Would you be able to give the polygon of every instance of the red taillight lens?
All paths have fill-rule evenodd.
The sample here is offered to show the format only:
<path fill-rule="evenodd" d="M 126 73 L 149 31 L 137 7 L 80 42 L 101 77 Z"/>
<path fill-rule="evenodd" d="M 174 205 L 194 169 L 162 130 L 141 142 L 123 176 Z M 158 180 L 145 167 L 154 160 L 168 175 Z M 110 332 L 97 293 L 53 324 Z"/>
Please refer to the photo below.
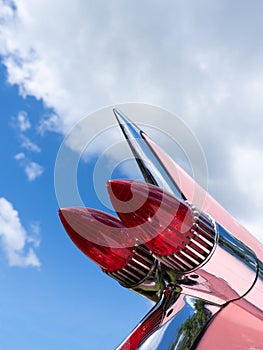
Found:
<path fill-rule="evenodd" d="M 66 231 L 72 240 L 83 253 L 107 271 L 113 271 L 125 266 L 126 262 L 130 260 L 133 254 L 127 247 L 132 246 L 133 244 L 126 235 L 124 225 L 117 219 L 105 213 L 86 208 L 72 207 L 74 208 L 66 208 L 59 210 L 59 216 Z M 113 237 L 112 232 L 114 228 L 119 228 L 119 236 Z M 117 249 L 115 245 L 121 245 L 123 246 Z M 120 237 L 122 240 L 120 243 Z"/>
<path fill-rule="evenodd" d="M 59 209 L 59 216 L 66 231 L 72 240 L 83 253 L 96 263 L 107 273 L 124 284 L 135 284 L 143 278 L 153 266 L 154 259 L 150 254 L 148 250 L 142 247 L 135 247 L 135 240 L 128 235 L 128 231 L 124 226 L 122 222 L 109 214 L 93 209 L 77 207 Z M 140 271 L 138 271 L 137 264 L 140 266 Z"/>
<path fill-rule="evenodd" d="M 126 227 L 132 227 L 139 226 L 140 230 L 139 240 L 149 248 L 155 255 L 160 260 L 171 267 L 181 271 L 185 271 L 193 269 L 200 265 L 206 258 L 212 249 L 214 242 L 214 229 L 211 220 L 203 214 L 198 213 L 188 204 L 180 201 L 175 197 L 165 192 L 156 186 L 140 182 L 123 180 L 108 181 L 108 191 L 113 205 L 119 216 Z"/>

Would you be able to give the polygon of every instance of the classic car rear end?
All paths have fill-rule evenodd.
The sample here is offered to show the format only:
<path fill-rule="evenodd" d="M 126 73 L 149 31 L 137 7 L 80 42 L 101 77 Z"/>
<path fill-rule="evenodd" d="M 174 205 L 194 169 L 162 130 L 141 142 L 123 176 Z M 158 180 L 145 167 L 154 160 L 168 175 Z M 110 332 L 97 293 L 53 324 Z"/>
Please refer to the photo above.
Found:
<path fill-rule="evenodd" d="M 263 349 L 263 246 L 203 189 L 156 144 L 141 130 L 118 110 L 114 109 L 116 118 L 144 177 L 145 183 L 129 180 L 112 180 L 107 183 L 109 196 L 119 219 L 94 209 L 74 207 L 60 209 L 59 214 L 64 227 L 72 240 L 84 253 L 101 267 L 103 271 L 116 280 L 124 287 L 132 290 L 155 302 L 154 307 L 117 349 L 199 349 Z"/>

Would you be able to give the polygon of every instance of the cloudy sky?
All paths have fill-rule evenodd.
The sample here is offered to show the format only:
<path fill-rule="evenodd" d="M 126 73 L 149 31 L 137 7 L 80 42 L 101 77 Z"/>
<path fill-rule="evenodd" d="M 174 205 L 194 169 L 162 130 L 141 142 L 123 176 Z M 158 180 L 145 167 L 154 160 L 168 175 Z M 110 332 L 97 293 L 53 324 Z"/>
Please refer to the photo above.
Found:
<path fill-rule="evenodd" d="M 77 0 L 73 2 L 42 0 L 0 0 L 0 119 L 1 129 L 0 236 L 0 274 L 1 292 L 0 345 L 5 349 L 70 349 L 74 347 L 80 349 L 113 349 L 151 306 L 148 302 L 128 291 L 124 290 L 104 275 L 73 246 L 64 232 L 57 217 L 58 204 L 53 182 L 55 161 L 60 145 L 71 129 L 81 118 L 93 115 L 89 133 L 96 136 L 102 127 L 117 124 L 108 108 L 99 114 L 94 112 L 108 106 L 134 102 L 158 106 L 179 116 L 199 141 L 207 162 L 209 192 L 262 241 L 263 228 L 262 209 L 263 186 L 261 178 L 263 159 L 263 106 L 263 5 L 262 1 L 191 0 L 187 1 L 91 1 Z M 94 159 L 113 140 L 119 140 L 115 129 L 105 137 L 98 137 L 87 151 L 88 157 L 79 165 L 78 178 L 79 191 L 89 206 L 100 208 L 101 204 L 94 194 L 87 197 L 88 181 L 92 182 Z M 159 128 L 167 122 L 171 136 L 177 137 L 176 123 L 152 113 L 151 117 L 142 114 L 130 116 L 141 123 L 151 124 Z M 80 151 L 80 139 L 87 136 L 65 138 L 71 152 Z M 132 167 L 127 166 L 122 169 L 126 176 L 131 175 Z M 161 140 L 169 153 L 175 154 L 169 144 Z M 109 162 L 122 154 L 111 152 Z"/>

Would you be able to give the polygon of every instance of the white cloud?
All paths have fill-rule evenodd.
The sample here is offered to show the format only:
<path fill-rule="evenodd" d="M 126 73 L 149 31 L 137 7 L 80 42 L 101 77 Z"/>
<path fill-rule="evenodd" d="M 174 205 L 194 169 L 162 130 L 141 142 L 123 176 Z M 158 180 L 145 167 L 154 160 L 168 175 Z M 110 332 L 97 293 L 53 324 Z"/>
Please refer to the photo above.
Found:
<path fill-rule="evenodd" d="M 263 169 L 263 150 L 258 149 L 243 145 L 241 145 L 237 148 L 232 150 L 232 157 L 234 165 L 233 170 L 235 173 L 234 175 L 237 183 L 247 197 L 248 197 L 252 194 L 255 199 L 255 205 L 259 206 L 263 209 L 262 195 L 263 189 L 262 173 Z"/>
<path fill-rule="evenodd" d="M 14 208 L 11 202 L 1 196 L 0 201 L 0 229 L 1 245 L 6 255 L 8 262 L 9 266 L 31 266 L 38 267 L 40 266 L 40 262 L 34 250 L 30 245 L 30 240 L 28 234 L 22 224 L 20 220 L 18 212 Z"/>
<path fill-rule="evenodd" d="M 41 152 L 41 149 L 36 143 L 32 142 L 28 136 L 26 136 L 26 132 L 31 128 L 31 124 L 29 120 L 26 112 L 22 111 L 20 111 L 15 119 L 15 117 L 14 116 L 11 120 L 11 125 L 16 128 L 19 132 L 18 135 L 20 143 L 20 146 L 30 152 L 33 152 L 37 153 Z"/>
<path fill-rule="evenodd" d="M 8 73 L 9 83 L 18 85 L 22 96 L 31 95 L 43 100 L 46 106 L 53 109 L 51 120 L 45 119 L 41 123 L 43 129 L 57 129 L 63 134 L 80 118 L 103 106 L 133 101 L 159 105 L 182 116 L 189 126 L 194 130 L 206 153 L 210 176 L 210 191 L 229 210 L 241 218 L 249 205 L 239 198 L 245 198 L 241 188 L 252 186 L 242 177 L 236 182 L 235 164 L 231 152 L 242 145 L 253 155 L 252 149 L 263 149 L 262 101 L 263 97 L 263 49 L 261 35 L 263 24 L 261 16 L 263 9 L 262 1 L 236 3 L 225 0 L 214 2 L 207 0 L 182 2 L 176 1 L 153 2 L 150 9 L 148 1 L 135 2 L 107 1 L 101 5 L 90 1 L 78 0 L 65 6 L 63 0 L 51 1 L 18 0 L 14 1 L 18 11 L 14 12 L 0 0 L 2 20 L 1 24 L 0 47 Z M 246 215 L 248 221 L 262 213 L 257 206 L 258 196 L 263 197 L 262 187 L 258 186 L 256 191 L 250 191 L 249 201 L 251 210 Z M 70 140 L 70 146 L 77 151 L 81 142 L 79 134 L 77 139 Z M 101 128 L 101 121 L 95 119 L 90 131 Z M 153 115 L 152 121 L 160 126 L 166 122 Z M 176 135 L 176 125 L 172 123 L 169 127 L 172 135 Z M 104 143 L 99 141 L 93 152 L 103 149 Z M 144 116 L 137 116 L 142 121 Z"/>
<path fill-rule="evenodd" d="M 20 161 L 23 159 L 25 159 L 25 154 L 21 152 L 17 154 L 14 156 L 14 158 L 15 160 Z"/>
<path fill-rule="evenodd" d="M 3 0 L 1 0 L 0 5 L 1 3 L 0 10 L 0 18 L 7 19 L 11 19 L 13 16 L 13 11 L 11 7 L 10 6 L 10 1 L 9 3 Z"/>
<path fill-rule="evenodd" d="M 30 140 L 28 137 L 23 134 L 20 135 L 21 143 L 21 147 L 29 151 L 38 153 L 41 152 L 41 148 Z"/>
<path fill-rule="evenodd" d="M 28 180 L 30 181 L 34 181 L 35 179 L 43 174 L 44 170 L 43 166 L 42 166 L 39 164 L 30 160 L 24 153 L 20 152 L 13 157 L 24 170 Z"/>
<path fill-rule="evenodd" d="M 27 113 L 23 111 L 22 111 L 20 112 L 19 113 L 17 118 L 18 124 L 18 126 L 21 132 L 23 132 L 31 128 L 31 125 L 29 120 L 27 116 Z"/>
<path fill-rule="evenodd" d="M 54 131 L 58 130 L 59 121 L 59 117 L 55 114 L 51 114 L 51 115 L 45 117 L 40 120 L 38 127 L 38 132 L 42 135 L 47 131 Z"/>
<path fill-rule="evenodd" d="M 25 167 L 25 172 L 29 181 L 34 181 L 37 177 L 41 176 L 44 170 L 44 168 L 40 165 L 37 163 L 30 161 Z"/>
<path fill-rule="evenodd" d="M 28 237 L 28 242 L 32 243 L 35 248 L 38 248 L 40 244 L 40 223 L 38 222 L 31 222 L 29 226 L 30 232 L 30 237 Z"/>
<path fill-rule="evenodd" d="M 244 201 L 243 206 L 242 215 L 240 215 L 240 222 L 247 227 L 259 240 L 263 240 L 262 231 L 263 233 L 263 224 L 262 215 L 258 214 L 263 212 L 263 204 L 262 200 L 263 186 L 262 178 L 263 164 L 263 151 L 254 147 L 244 146 L 246 145 L 240 145 L 239 147 L 232 150 L 233 169 L 233 173 L 240 195 L 239 200 Z"/>

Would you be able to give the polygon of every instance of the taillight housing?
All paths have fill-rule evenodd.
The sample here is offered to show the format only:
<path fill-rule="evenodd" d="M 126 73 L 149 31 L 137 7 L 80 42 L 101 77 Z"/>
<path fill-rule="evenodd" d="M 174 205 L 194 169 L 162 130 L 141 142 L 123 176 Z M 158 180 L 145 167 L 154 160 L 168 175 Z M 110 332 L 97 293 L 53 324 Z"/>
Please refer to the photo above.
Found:
<path fill-rule="evenodd" d="M 136 228 L 138 231 L 138 239 L 153 252 L 157 259 L 161 261 L 168 266 L 178 271 L 183 272 L 190 271 L 200 266 L 208 257 L 213 249 L 215 240 L 215 228 L 212 220 L 207 216 L 201 213 L 192 206 L 186 202 L 181 201 L 172 195 L 153 185 L 136 181 L 122 180 L 112 180 L 107 183 L 108 190 L 110 198 L 115 209 L 124 225 L 129 228 Z"/>

